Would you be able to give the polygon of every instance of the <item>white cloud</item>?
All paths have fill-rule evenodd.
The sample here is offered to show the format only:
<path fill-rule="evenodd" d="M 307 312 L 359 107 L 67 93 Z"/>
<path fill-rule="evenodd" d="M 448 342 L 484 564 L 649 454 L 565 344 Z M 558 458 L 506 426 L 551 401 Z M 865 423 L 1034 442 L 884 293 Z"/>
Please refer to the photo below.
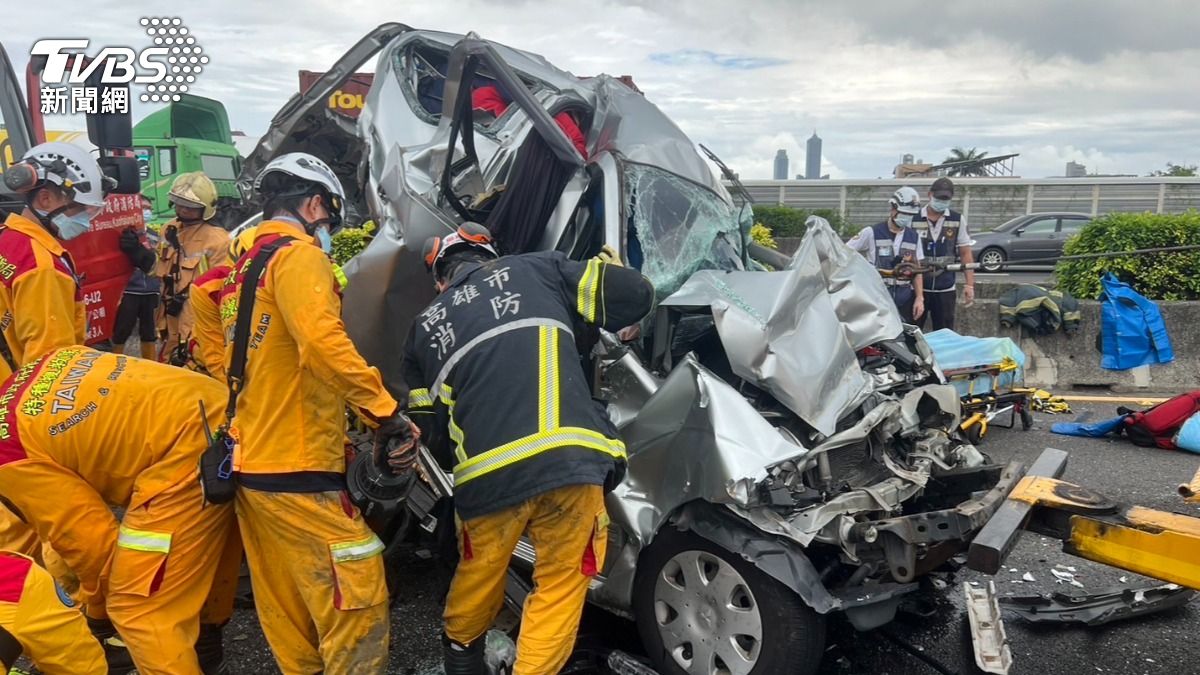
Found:
<path fill-rule="evenodd" d="M 887 176 L 902 153 L 909 152 L 938 161 L 954 146 L 977 147 L 995 154 L 1020 152 L 1015 169 L 1024 176 L 1060 175 L 1068 159 L 1107 173 L 1146 173 L 1170 161 L 1195 163 L 1200 141 L 1200 50 L 1193 46 L 1200 15 L 1187 0 L 1138 5 L 1026 0 L 1003 10 L 980 2 L 950 5 L 914 0 L 869 0 L 842 4 L 800 0 L 697 1 L 665 4 L 646 0 L 566 0 L 550 5 L 519 0 L 467 0 L 397 5 L 360 0 L 295 0 L 285 5 L 224 0 L 192 4 L 177 11 L 213 58 L 193 92 L 222 99 L 236 127 L 258 135 L 297 87 L 297 70 L 323 70 L 377 23 L 400 20 L 416 27 L 479 35 L 541 54 L 560 67 L 579 74 L 631 74 L 647 94 L 695 140 L 712 148 L 745 178 L 769 177 L 776 149 L 788 149 L 792 176 L 803 171 L 803 141 L 814 127 L 825 140 L 822 170 L 838 178 Z M 24 69 L 29 44 L 42 37 L 88 36 L 99 44 L 146 44 L 136 19 L 162 14 L 161 3 L 95 0 L 69 15 L 46 3 L 23 5 L 20 20 L 0 24 L 0 37 L 17 69 Z M 138 103 L 135 118 L 151 109 Z"/>

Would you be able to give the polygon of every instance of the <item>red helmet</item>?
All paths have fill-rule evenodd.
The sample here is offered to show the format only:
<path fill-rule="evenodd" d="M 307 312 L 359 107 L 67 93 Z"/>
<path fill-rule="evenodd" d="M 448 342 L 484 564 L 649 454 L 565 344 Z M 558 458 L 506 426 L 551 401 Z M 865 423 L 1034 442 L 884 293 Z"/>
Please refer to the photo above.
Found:
<path fill-rule="evenodd" d="M 423 249 L 423 259 L 428 270 L 436 273 L 437 267 L 443 258 L 451 252 L 465 248 L 473 248 L 487 252 L 492 258 L 499 257 L 494 240 L 489 230 L 481 224 L 471 222 L 461 224 L 456 231 L 444 237 L 434 236 L 426 240 Z"/>

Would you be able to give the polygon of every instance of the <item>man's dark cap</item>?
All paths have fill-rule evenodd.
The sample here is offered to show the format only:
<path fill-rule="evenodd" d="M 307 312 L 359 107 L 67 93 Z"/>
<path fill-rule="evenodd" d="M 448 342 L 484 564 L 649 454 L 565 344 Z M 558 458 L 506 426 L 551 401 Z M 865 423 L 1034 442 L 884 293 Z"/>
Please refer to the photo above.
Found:
<path fill-rule="evenodd" d="M 954 184 L 948 177 L 939 177 L 931 184 L 930 193 L 935 197 L 941 199 L 947 199 L 952 197 L 954 193 Z"/>

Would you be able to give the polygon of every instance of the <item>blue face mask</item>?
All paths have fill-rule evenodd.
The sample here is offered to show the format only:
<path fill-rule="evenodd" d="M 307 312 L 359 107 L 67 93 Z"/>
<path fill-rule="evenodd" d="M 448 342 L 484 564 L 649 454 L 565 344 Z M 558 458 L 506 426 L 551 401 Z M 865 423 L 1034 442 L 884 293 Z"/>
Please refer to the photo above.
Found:
<path fill-rule="evenodd" d="M 316 230 L 315 235 L 322 250 L 326 253 L 331 253 L 332 249 L 332 239 L 327 227 L 322 227 Z"/>
<path fill-rule="evenodd" d="M 901 228 L 909 228 L 912 224 L 914 216 L 911 214 L 897 213 L 893 218 L 895 225 Z"/>
<path fill-rule="evenodd" d="M 945 200 L 931 199 L 929 203 L 930 208 L 938 212 L 945 212 L 949 210 L 950 206 L 950 199 Z"/>
<path fill-rule="evenodd" d="M 86 210 L 72 216 L 69 216 L 64 213 L 57 214 L 50 220 L 58 229 L 60 238 L 65 241 L 74 239 L 90 230 L 91 218 Z"/>

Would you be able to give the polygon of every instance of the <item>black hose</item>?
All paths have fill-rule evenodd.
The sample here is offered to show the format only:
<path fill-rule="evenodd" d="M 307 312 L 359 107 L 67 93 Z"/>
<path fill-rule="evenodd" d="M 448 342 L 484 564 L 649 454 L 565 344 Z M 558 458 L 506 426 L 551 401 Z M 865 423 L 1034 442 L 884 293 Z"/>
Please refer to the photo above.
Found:
<path fill-rule="evenodd" d="M 1140 255 L 1149 255 L 1200 250 L 1200 244 L 1187 245 L 1129 250 L 1131 251 L 1107 252 L 1038 258 L 1015 261 L 1004 261 L 1000 266 L 1024 265 L 1034 263 L 1080 260 L 1103 258 L 1113 258 Z M 979 263 L 972 263 L 971 269 L 978 269 Z M 958 269 L 962 269 L 960 262 Z"/>

